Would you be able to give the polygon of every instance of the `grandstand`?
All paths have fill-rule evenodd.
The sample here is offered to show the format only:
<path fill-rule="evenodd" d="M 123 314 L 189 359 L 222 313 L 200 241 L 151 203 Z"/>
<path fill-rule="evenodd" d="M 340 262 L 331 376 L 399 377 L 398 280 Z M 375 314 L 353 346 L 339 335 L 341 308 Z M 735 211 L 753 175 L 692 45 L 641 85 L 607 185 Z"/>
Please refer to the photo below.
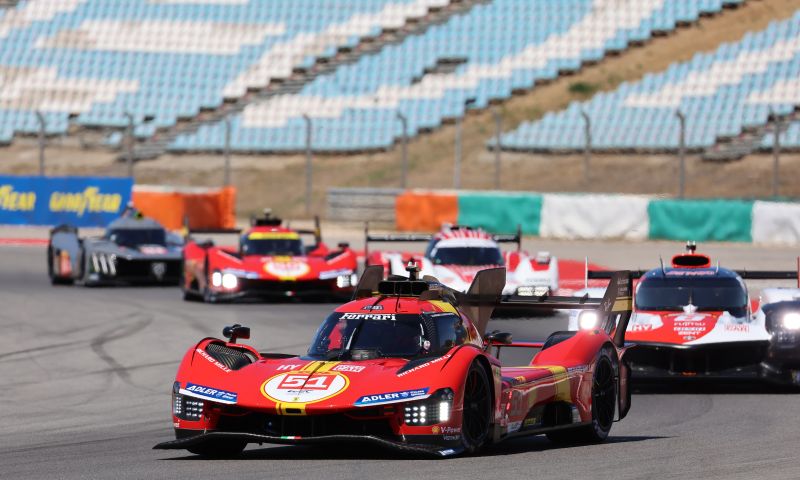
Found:
<path fill-rule="evenodd" d="M 494 130 L 493 112 L 501 115 L 504 128 L 501 187 L 521 190 L 674 193 L 677 137 L 676 104 L 688 119 L 687 195 L 761 195 L 769 185 L 771 160 L 761 151 L 772 149 L 773 131 L 779 127 L 782 147 L 800 146 L 800 127 L 793 123 L 797 92 L 793 38 L 800 0 L 307 0 L 22 0 L 0 11 L 0 136 L 3 173 L 37 173 L 37 152 L 29 136 L 38 134 L 37 111 L 45 117 L 47 133 L 47 174 L 126 174 L 126 167 L 111 161 L 120 157 L 129 120 L 134 122 L 136 156 L 161 158 L 135 165 L 136 182 L 215 185 L 223 178 L 220 151 L 225 148 L 226 120 L 230 120 L 234 184 L 240 189 L 239 208 L 255 211 L 266 205 L 304 205 L 302 180 L 306 134 L 305 114 L 313 125 L 314 203 L 320 210 L 327 186 L 395 187 L 400 177 L 402 124 L 398 113 L 408 120 L 408 184 L 421 188 L 452 188 L 456 151 L 462 152 L 463 188 L 493 188 Z M 582 153 L 584 139 L 581 109 L 598 108 L 592 115 L 593 148 L 591 185 L 582 182 Z M 608 99 L 654 103 L 642 86 L 676 85 L 665 104 L 629 107 Z M 781 156 L 782 194 L 794 193 L 793 166 L 800 157 L 792 152 Z M 700 155 L 751 153 L 743 162 L 707 165 L 698 160 Z M 679 84 L 694 77 L 717 79 L 709 94 Z M 463 133 L 458 151 L 455 146 L 456 130 Z"/>
<path fill-rule="evenodd" d="M 605 57 L 723 9 L 743 0 L 496 0 L 492 1 L 408 0 L 119 0 L 30 0 L 0 14 L 0 63 L 4 80 L 0 116 L 0 141 L 10 142 L 14 136 L 38 131 L 37 110 L 44 115 L 48 135 L 99 129 L 111 144 L 118 143 L 120 130 L 135 122 L 135 135 L 145 143 L 143 156 L 160 153 L 164 146 L 176 151 L 220 150 L 226 133 L 221 118 L 231 116 L 233 149 L 246 152 L 290 152 L 304 149 L 306 114 L 315 124 L 314 150 L 345 152 L 390 148 L 403 131 L 396 119 L 398 111 L 409 119 L 409 135 L 434 129 L 465 113 L 465 103 L 479 109 Z"/>
<path fill-rule="evenodd" d="M 332 74 L 319 77 L 295 94 L 277 96 L 249 105 L 233 119 L 232 148 L 243 151 L 292 152 L 305 148 L 305 125 L 302 117 L 307 114 L 315 124 L 314 146 L 315 151 L 342 152 L 388 148 L 404 133 L 395 115 L 399 112 L 408 119 L 409 135 L 438 128 L 445 122 L 464 115 L 467 101 L 476 109 L 485 108 L 491 102 L 509 99 L 513 93 L 533 88 L 535 84 L 555 79 L 560 73 L 578 70 L 584 63 L 599 61 L 610 52 L 621 52 L 631 44 L 645 42 L 654 35 L 669 32 L 679 24 L 695 22 L 700 15 L 718 13 L 725 5 L 739 3 L 718 1 L 602 0 L 496 0 L 480 5 L 442 25 L 434 26 L 423 35 L 411 37 L 401 44 L 388 46 L 375 55 L 366 56 L 355 64 L 342 67 Z M 222 124 L 203 126 L 194 134 L 178 138 L 171 149 L 183 151 L 221 149 L 226 131 Z"/>
<path fill-rule="evenodd" d="M 723 45 L 713 53 L 696 55 L 691 61 L 673 65 L 665 72 L 647 76 L 639 82 L 622 84 L 616 91 L 597 95 L 589 101 L 572 103 L 565 111 L 549 113 L 538 121 L 525 123 L 515 130 L 502 136 L 502 148 L 511 151 L 563 152 L 582 150 L 585 142 L 583 112 L 592 119 L 593 149 L 615 151 L 671 151 L 678 148 L 679 130 L 676 112 L 681 111 L 686 117 L 686 146 L 696 151 L 708 150 L 707 158 L 723 158 L 748 153 L 747 142 L 754 148 L 772 148 L 773 132 L 772 119 L 783 119 L 788 126 L 800 101 L 800 16 L 800 12 L 788 20 L 773 23 L 763 31 L 747 34 L 741 41 Z M 800 146 L 799 129 L 793 124 L 785 133 L 781 144 L 792 147 Z M 745 139 L 742 132 L 750 132 Z"/>
<path fill-rule="evenodd" d="M 351 0 L 345 1 L 289 0 L 216 0 L 194 1 L 162 0 L 31 0 L 19 3 L 16 8 L 0 12 L 0 70 L 4 83 L 0 106 L 0 141 L 8 142 L 17 134 L 31 134 L 38 129 L 35 111 L 43 112 L 49 134 L 66 133 L 71 125 L 89 128 L 122 128 L 127 126 L 129 113 L 137 124 L 136 135 L 144 137 L 161 128 L 173 126 L 181 118 L 190 118 L 273 83 L 291 79 L 294 72 L 336 54 L 340 49 L 350 49 L 386 30 L 396 29 L 447 5 L 447 0 Z"/>

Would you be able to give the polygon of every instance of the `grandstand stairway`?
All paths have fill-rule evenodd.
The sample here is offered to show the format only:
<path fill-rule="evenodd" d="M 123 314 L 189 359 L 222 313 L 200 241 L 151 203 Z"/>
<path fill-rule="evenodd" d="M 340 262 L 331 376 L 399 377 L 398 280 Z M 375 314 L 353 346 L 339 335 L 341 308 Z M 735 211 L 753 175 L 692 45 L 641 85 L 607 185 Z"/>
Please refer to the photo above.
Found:
<path fill-rule="evenodd" d="M 164 153 L 172 142 L 179 136 L 197 132 L 202 126 L 217 123 L 229 116 L 242 112 L 247 105 L 274 96 L 298 93 L 307 84 L 319 76 L 332 72 L 341 66 L 354 63 L 364 56 L 378 52 L 387 45 L 400 43 L 409 36 L 424 34 L 428 28 L 447 22 L 452 17 L 467 12 L 475 5 L 488 2 L 490 0 L 452 0 L 443 5 L 430 8 L 427 15 L 420 18 L 409 18 L 404 25 L 396 29 L 385 28 L 376 37 L 363 37 L 355 47 L 339 47 L 333 57 L 319 57 L 314 64 L 307 68 L 297 67 L 288 79 L 272 79 L 266 84 L 260 87 L 249 86 L 243 95 L 227 98 L 217 109 L 202 110 L 193 118 L 178 118 L 177 122 L 172 126 L 157 130 L 150 138 L 138 139 L 134 148 L 134 161 L 154 158 Z M 119 159 L 128 158 L 124 152 Z"/>
<path fill-rule="evenodd" d="M 785 134 L 791 124 L 800 118 L 799 112 L 793 112 L 787 115 L 776 116 L 777 122 L 771 117 L 770 121 L 762 125 L 749 127 L 745 127 L 739 135 L 726 139 L 719 139 L 718 142 L 704 151 L 702 159 L 712 161 L 727 161 L 738 160 L 758 150 L 769 148 L 773 143 L 776 132 L 780 135 Z"/>

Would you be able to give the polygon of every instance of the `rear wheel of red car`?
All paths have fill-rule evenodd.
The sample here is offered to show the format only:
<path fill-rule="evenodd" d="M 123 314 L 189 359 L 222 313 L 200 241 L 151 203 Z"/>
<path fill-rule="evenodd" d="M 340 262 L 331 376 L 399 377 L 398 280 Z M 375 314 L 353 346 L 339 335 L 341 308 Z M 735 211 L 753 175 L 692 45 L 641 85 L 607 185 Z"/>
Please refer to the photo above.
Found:
<path fill-rule="evenodd" d="M 245 449 L 247 442 L 239 440 L 221 439 L 215 439 L 204 442 L 204 443 L 187 448 L 190 453 L 210 458 L 229 458 L 238 456 Z"/>
<path fill-rule="evenodd" d="M 492 400 L 489 382 L 486 372 L 479 364 L 473 363 L 467 373 L 464 390 L 462 425 L 462 443 L 467 453 L 474 453 L 480 450 L 488 440 L 491 423 Z"/>
<path fill-rule="evenodd" d="M 608 350 L 603 350 L 599 355 L 593 375 L 592 392 L 592 420 L 591 424 L 579 428 L 555 431 L 547 434 L 548 439 L 556 443 L 582 444 L 589 443 L 598 443 L 604 441 L 608 436 L 613 424 L 617 401 L 616 394 L 617 388 L 614 370 L 614 363 Z"/>

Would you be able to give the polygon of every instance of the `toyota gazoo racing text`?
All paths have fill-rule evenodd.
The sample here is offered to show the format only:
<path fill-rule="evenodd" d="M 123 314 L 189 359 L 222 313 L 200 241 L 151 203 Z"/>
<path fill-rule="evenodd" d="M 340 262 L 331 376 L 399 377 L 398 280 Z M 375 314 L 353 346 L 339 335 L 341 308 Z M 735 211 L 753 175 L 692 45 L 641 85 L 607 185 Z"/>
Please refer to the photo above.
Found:
<path fill-rule="evenodd" d="M 314 230 L 297 230 L 282 226 L 282 220 L 265 213 L 264 217 L 253 219 L 251 228 L 242 234 L 237 230 L 226 232 L 239 234 L 239 246 L 216 246 L 210 241 L 197 241 L 191 235 L 184 249 L 184 266 L 181 284 L 185 299 L 200 298 L 207 302 L 228 301 L 246 297 L 268 298 L 273 297 L 308 297 L 349 298 L 357 281 L 357 256 L 347 243 L 340 243 L 336 249 L 330 249 L 322 242 L 318 218 Z M 306 246 L 301 238 L 303 234 L 313 235 L 314 244 Z"/>
<path fill-rule="evenodd" d="M 758 312 L 754 315 L 744 279 L 760 280 L 797 279 L 798 271 L 736 271 L 711 265 L 711 257 L 696 252 L 696 244 L 689 242 L 686 253 L 673 256 L 671 266 L 636 273 L 641 275 L 635 289 L 633 314 L 628 326 L 627 339 L 637 345 L 626 357 L 630 363 L 634 380 L 683 379 L 715 379 L 726 380 L 763 379 L 785 384 L 800 385 L 800 313 L 800 308 L 785 299 L 800 293 L 799 289 L 766 289 Z M 569 329 L 592 329 L 596 321 L 591 311 L 571 315 Z M 610 272 L 589 272 L 588 278 L 608 278 Z"/>
<path fill-rule="evenodd" d="M 86 286 L 137 284 L 177 284 L 180 273 L 181 253 L 183 239 L 180 235 L 170 232 L 154 220 L 144 217 L 132 207 L 128 207 L 120 217 L 109 224 L 102 236 L 81 238 L 77 228 L 69 225 L 61 225 L 51 229 L 47 252 L 48 274 L 52 284 L 69 284 L 77 282 Z"/>
<path fill-rule="evenodd" d="M 511 235 L 492 235 L 481 229 L 462 226 L 444 225 L 441 231 L 435 234 L 373 234 L 367 230 L 365 234 L 365 244 L 368 250 L 369 243 L 380 242 L 428 242 L 424 254 L 406 252 L 366 251 L 367 265 L 383 265 L 387 275 L 405 275 L 405 265 L 412 260 L 420 264 L 422 275 L 431 275 L 447 286 L 459 291 L 466 291 L 476 274 L 483 269 L 502 266 L 506 268 L 507 276 L 503 295 L 540 296 L 555 293 L 559 286 L 558 260 L 547 252 L 540 252 L 533 256 L 521 250 L 521 232 Z M 516 243 L 517 247 L 514 251 L 502 251 L 498 243 Z"/>
<path fill-rule="evenodd" d="M 339 307 L 321 323 L 306 354 L 300 356 L 263 353 L 236 340 L 249 337 L 249 329 L 238 325 L 224 329 L 228 340 L 205 338 L 191 347 L 184 356 L 173 384 L 172 415 L 176 439 L 158 444 L 157 449 L 184 449 L 205 456 L 236 455 L 249 443 L 294 444 L 359 441 L 407 451 L 442 456 L 476 452 L 485 445 L 516 436 L 545 434 L 554 442 L 595 442 L 605 440 L 615 420 L 625 417 L 630 405 L 623 329 L 630 315 L 630 276 L 626 271 L 615 274 L 603 301 L 554 296 L 541 302 L 515 302 L 509 308 L 536 309 L 549 302 L 548 309 L 594 307 L 597 315 L 605 320 L 593 330 L 554 333 L 544 342 L 513 342 L 509 333 L 483 334 L 493 309 L 500 301 L 506 270 L 499 268 L 479 272 L 466 294 L 445 287 L 433 279 L 418 280 L 413 266 L 408 279 L 383 280 L 380 265 L 366 268 L 352 301 Z M 500 349 L 512 347 L 540 349 L 529 365 L 505 366 L 498 359 Z"/>

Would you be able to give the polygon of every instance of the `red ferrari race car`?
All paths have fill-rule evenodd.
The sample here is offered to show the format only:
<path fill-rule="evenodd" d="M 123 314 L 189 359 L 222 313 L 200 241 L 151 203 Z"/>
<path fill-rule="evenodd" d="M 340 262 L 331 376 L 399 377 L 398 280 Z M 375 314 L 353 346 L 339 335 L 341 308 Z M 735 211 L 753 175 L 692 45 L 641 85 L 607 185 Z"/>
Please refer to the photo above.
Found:
<path fill-rule="evenodd" d="M 556 292 L 559 286 L 558 260 L 547 252 L 540 252 L 533 256 L 521 250 L 521 232 L 511 235 L 492 235 L 480 229 L 463 226 L 444 225 L 441 231 L 435 234 L 371 234 L 367 228 L 365 234 L 366 257 L 368 265 L 383 265 L 388 275 L 406 275 L 405 266 L 411 260 L 420 263 L 422 275 L 432 275 L 449 287 L 462 292 L 468 288 L 476 274 L 483 269 L 502 266 L 506 268 L 507 276 L 503 293 L 507 295 L 540 296 Z M 425 254 L 402 252 L 368 251 L 370 242 L 428 242 Z M 516 251 L 504 251 L 500 249 L 499 243 L 516 243 Z"/>
<path fill-rule="evenodd" d="M 409 279 L 384 280 L 381 266 L 366 268 L 352 301 L 336 309 L 322 322 L 305 356 L 263 353 L 237 340 L 249 337 L 249 328 L 234 325 L 223 330 L 228 340 L 206 338 L 188 348 L 172 387 L 172 413 L 176 439 L 155 445 L 156 449 L 184 449 L 203 456 L 237 455 L 249 443 L 304 444 L 331 442 L 368 442 L 405 451 L 444 456 L 477 452 L 482 446 L 518 436 L 544 434 L 556 442 L 595 442 L 605 440 L 615 420 L 625 417 L 630 405 L 624 341 L 625 326 L 630 314 L 630 278 L 627 272 L 616 273 L 603 300 L 554 296 L 540 302 L 513 302 L 516 308 L 579 308 L 593 305 L 604 321 L 591 331 L 553 333 L 544 343 L 513 342 L 509 333 L 483 334 L 494 307 L 499 303 L 506 273 L 502 267 L 479 272 L 466 294 L 448 288 L 428 277 L 418 281 L 416 268 L 410 268 Z M 529 365 L 504 366 L 498 359 L 500 349 L 511 347 L 540 349 Z"/>
<path fill-rule="evenodd" d="M 357 281 L 357 256 L 347 243 L 340 243 L 337 249 L 331 250 L 322 242 L 318 218 L 315 230 L 300 230 L 283 227 L 281 219 L 266 213 L 262 218 L 253 218 L 251 228 L 239 237 L 239 245 L 235 247 L 217 246 L 211 241 L 198 242 L 191 237 L 191 231 L 183 252 L 183 275 L 180 283 L 185 299 L 201 299 L 209 303 L 233 300 L 248 297 L 266 298 L 273 297 L 304 297 L 349 298 Z M 315 244 L 305 246 L 300 236 L 304 234 L 313 235 Z M 225 232 L 241 234 L 239 229 Z"/>
<path fill-rule="evenodd" d="M 764 314 L 753 315 L 750 298 L 743 279 L 758 280 L 798 280 L 798 271 L 736 271 L 712 265 L 710 257 L 696 252 L 696 244 L 689 242 L 686 252 L 673 257 L 670 266 L 632 273 L 639 278 L 634 295 L 634 311 L 628 326 L 626 338 L 637 345 L 626 357 L 631 365 L 633 380 L 638 381 L 673 379 L 706 379 L 729 380 L 763 379 L 789 385 L 800 385 L 800 323 L 782 322 L 778 314 L 769 322 Z M 595 329 L 596 318 L 594 312 L 580 312 L 571 316 L 569 330 Z M 612 272 L 590 271 L 588 278 L 609 278 Z"/>

